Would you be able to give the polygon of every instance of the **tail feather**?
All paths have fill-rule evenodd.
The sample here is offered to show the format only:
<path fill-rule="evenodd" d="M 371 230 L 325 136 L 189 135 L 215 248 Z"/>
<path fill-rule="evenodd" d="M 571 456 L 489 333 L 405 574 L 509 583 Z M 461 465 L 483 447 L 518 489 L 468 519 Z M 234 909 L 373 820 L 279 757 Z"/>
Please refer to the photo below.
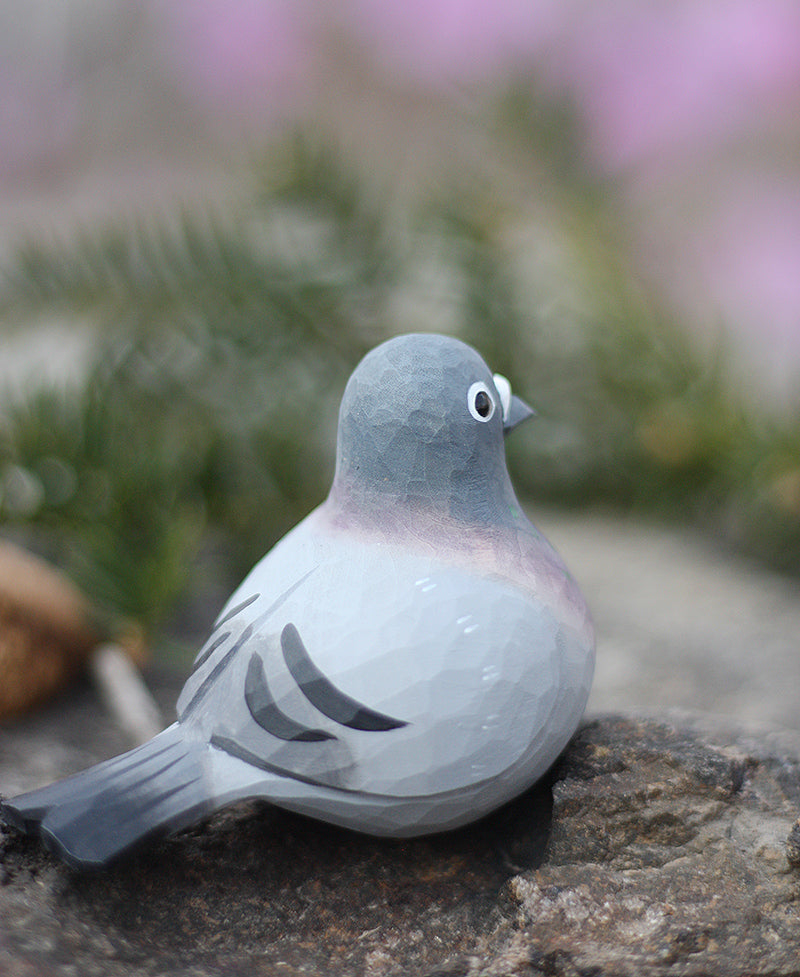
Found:
<path fill-rule="evenodd" d="M 63 780 L 18 796 L 12 800 L 2 803 L 2 812 L 6 821 L 21 830 L 33 832 L 48 810 L 64 802 L 67 797 L 74 805 L 84 800 L 88 806 L 97 794 L 101 782 L 110 788 L 117 782 L 123 790 L 126 783 L 133 784 L 132 776 L 137 767 L 144 763 L 150 763 L 165 752 L 175 748 L 169 742 L 163 743 L 159 737 L 129 752 L 103 762 Z"/>
<path fill-rule="evenodd" d="M 207 779 L 204 744 L 187 741 L 179 724 L 174 724 L 149 742 L 136 749 L 55 784 L 22 795 L 1 805 L 3 816 L 12 825 L 29 833 L 36 833 L 69 864 L 77 868 L 100 867 L 148 837 L 178 830 L 194 822 L 213 809 L 212 794 Z"/>

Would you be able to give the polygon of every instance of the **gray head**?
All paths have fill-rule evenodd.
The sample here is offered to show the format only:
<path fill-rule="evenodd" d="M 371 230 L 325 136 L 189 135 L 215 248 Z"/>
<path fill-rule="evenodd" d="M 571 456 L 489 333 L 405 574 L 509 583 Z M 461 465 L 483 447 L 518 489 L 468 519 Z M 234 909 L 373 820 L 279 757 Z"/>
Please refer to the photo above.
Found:
<path fill-rule="evenodd" d="M 493 374 L 478 353 L 468 345 L 450 337 L 431 334 L 409 334 L 389 340 L 368 353 L 354 371 L 346 387 L 340 408 L 336 471 L 331 496 L 339 506 L 355 507 L 361 511 L 393 505 L 445 514 L 474 523 L 506 521 L 510 505 L 517 506 L 505 464 L 504 433 L 534 412 L 511 393 L 507 380 Z"/>

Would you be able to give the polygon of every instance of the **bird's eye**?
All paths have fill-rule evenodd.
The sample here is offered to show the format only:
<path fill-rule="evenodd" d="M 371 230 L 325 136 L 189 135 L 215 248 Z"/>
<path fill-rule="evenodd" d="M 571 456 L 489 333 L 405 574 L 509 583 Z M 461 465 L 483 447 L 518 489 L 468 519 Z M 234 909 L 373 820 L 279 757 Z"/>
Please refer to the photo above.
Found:
<path fill-rule="evenodd" d="M 495 409 L 495 404 L 486 384 L 482 382 L 478 381 L 471 385 L 468 392 L 468 406 L 470 413 L 475 420 L 482 422 L 486 422 L 490 420 L 494 413 Z"/>

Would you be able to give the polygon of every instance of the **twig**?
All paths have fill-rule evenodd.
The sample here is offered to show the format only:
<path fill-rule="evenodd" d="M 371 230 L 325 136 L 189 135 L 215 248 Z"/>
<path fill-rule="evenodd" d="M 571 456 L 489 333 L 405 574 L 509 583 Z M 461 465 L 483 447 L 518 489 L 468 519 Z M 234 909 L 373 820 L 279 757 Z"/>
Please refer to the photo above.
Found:
<path fill-rule="evenodd" d="M 92 652 L 89 665 L 90 671 L 106 707 L 134 745 L 140 745 L 149 740 L 164 728 L 164 721 L 158 706 L 144 683 L 138 670 L 124 650 L 119 645 L 108 643 L 99 646 Z"/>

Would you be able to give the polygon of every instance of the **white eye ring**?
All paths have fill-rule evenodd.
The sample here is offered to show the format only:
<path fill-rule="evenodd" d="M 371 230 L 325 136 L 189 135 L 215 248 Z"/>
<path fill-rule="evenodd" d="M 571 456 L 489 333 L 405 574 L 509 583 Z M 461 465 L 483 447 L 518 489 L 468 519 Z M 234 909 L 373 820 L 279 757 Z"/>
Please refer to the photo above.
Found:
<path fill-rule="evenodd" d="M 500 374 L 494 374 L 493 379 L 496 389 L 500 398 L 503 414 L 503 421 L 507 421 L 511 403 L 512 392 L 510 383 L 507 378 Z"/>
<path fill-rule="evenodd" d="M 476 381 L 469 387 L 467 398 L 468 408 L 472 417 L 477 421 L 484 423 L 488 422 L 494 414 L 495 410 L 495 401 L 486 384 L 481 381 Z M 486 406 L 486 414 L 480 412 Z M 485 396 L 480 397 L 481 393 Z"/>

